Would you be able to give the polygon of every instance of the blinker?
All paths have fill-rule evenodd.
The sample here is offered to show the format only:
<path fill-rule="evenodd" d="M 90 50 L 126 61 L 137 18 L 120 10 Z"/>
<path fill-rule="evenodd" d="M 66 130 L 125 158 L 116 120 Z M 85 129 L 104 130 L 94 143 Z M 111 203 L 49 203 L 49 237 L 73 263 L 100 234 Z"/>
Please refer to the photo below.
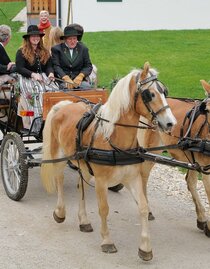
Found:
<path fill-rule="evenodd" d="M 168 95 L 168 90 L 165 85 L 161 82 L 159 82 L 161 81 L 157 82 L 156 86 L 157 84 L 157 88 L 160 93 L 165 95 L 166 98 Z M 161 83 L 162 87 L 161 87 L 159 83 Z"/>
<path fill-rule="evenodd" d="M 149 90 L 150 89 L 145 89 L 141 94 L 143 102 L 146 103 L 148 103 L 152 101 L 152 96 Z"/>
<path fill-rule="evenodd" d="M 206 102 L 202 102 L 199 107 L 199 110 L 201 114 L 206 114 L 207 113 L 206 108 Z"/>

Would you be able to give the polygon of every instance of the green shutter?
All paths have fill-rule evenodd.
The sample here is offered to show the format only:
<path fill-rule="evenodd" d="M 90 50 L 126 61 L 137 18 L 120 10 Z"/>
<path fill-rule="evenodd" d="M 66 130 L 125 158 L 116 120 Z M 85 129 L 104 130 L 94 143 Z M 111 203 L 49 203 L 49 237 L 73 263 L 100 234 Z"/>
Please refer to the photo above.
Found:
<path fill-rule="evenodd" d="M 122 2 L 122 0 L 97 0 L 97 2 Z"/>

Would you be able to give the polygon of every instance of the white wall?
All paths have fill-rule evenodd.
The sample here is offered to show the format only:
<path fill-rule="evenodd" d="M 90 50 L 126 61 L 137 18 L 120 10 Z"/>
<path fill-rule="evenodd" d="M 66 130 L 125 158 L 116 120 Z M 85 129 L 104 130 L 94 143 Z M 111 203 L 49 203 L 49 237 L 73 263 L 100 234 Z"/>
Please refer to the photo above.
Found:
<path fill-rule="evenodd" d="M 210 0 L 124 0 L 121 2 L 98 2 L 95 0 L 72 0 L 73 22 L 83 25 L 86 32 L 97 31 L 128 30 L 146 30 L 169 29 L 206 29 L 210 28 Z M 68 4 L 69 0 L 62 0 L 62 26 L 63 28 L 67 25 Z"/>

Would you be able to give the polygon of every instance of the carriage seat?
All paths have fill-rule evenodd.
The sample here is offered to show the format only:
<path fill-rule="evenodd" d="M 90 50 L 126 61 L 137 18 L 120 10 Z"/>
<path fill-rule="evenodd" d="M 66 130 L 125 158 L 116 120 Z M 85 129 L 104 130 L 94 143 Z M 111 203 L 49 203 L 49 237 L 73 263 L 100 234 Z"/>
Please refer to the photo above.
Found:
<path fill-rule="evenodd" d="M 11 85 L 9 84 L 4 84 L 6 85 L 1 85 L 0 88 L 0 111 L 1 109 L 5 109 L 9 108 L 9 104 L 10 102 L 8 94 L 8 91 L 9 93 L 11 89 Z"/>

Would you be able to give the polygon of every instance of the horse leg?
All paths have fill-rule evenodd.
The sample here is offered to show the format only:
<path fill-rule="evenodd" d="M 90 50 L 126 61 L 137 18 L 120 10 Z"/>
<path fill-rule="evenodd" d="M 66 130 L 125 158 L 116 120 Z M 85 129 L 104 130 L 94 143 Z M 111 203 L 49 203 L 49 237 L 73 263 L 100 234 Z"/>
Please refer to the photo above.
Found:
<path fill-rule="evenodd" d="M 146 197 L 149 209 L 148 220 L 154 220 L 155 218 L 149 206 L 149 204 L 147 194 L 147 186 L 150 173 L 152 168 L 153 168 L 154 164 L 155 163 L 151 162 L 147 161 L 148 162 L 144 162 L 140 165 L 142 166 L 141 173 L 142 181 L 143 185 L 143 189 L 145 197 Z"/>
<path fill-rule="evenodd" d="M 203 181 L 202 179 L 205 189 L 208 199 L 209 205 L 210 207 L 210 175 L 206 175 L 204 174 L 202 175 L 203 177 Z M 204 231 L 206 236 L 209 237 L 210 237 L 210 222 L 208 219 L 205 226 L 204 224 Z"/>
<path fill-rule="evenodd" d="M 161 145 L 161 139 L 160 135 L 158 131 L 153 132 L 155 131 L 148 129 L 144 129 L 142 130 L 138 130 L 137 137 L 139 145 L 145 148 L 156 147 Z M 147 184 L 152 167 L 153 169 L 154 164 L 155 163 L 151 162 L 147 161 L 149 162 L 143 162 L 141 165 L 144 167 L 141 169 L 141 173 L 143 185 L 144 194 L 148 203 L 147 190 Z M 150 220 L 154 220 L 155 218 L 150 209 L 149 207 L 149 211 L 148 218 Z M 140 117 L 141 121 L 145 121 L 147 123 L 148 121 L 144 118 Z M 161 151 L 155 151 L 155 153 L 161 153 Z"/>
<path fill-rule="evenodd" d="M 140 244 L 138 253 L 139 257 L 145 261 L 150 261 L 153 257 L 153 255 L 150 240 L 150 236 L 148 218 L 149 209 L 148 206 L 147 199 L 144 193 L 144 188 L 142 180 L 140 175 L 134 180 L 130 181 L 125 185 L 129 190 L 138 206 L 141 219 L 141 229 Z"/>
<path fill-rule="evenodd" d="M 197 187 L 197 178 L 198 174 L 196 171 L 188 170 L 185 179 L 187 183 L 188 190 L 189 190 L 192 196 L 193 201 L 195 205 L 197 216 L 197 227 L 202 230 L 204 230 L 204 225 L 205 227 L 207 219 L 206 217 L 205 210 L 202 204 L 201 203 L 196 187 Z"/>
<path fill-rule="evenodd" d="M 64 196 L 63 186 L 64 176 L 63 172 L 66 165 L 64 162 L 64 164 L 62 163 L 58 164 L 58 163 L 53 165 L 54 169 L 55 177 L 55 183 L 57 191 L 57 196 L 58 194 L 57 200 L 57 204 L 55 209 L 53 213 L 53 216 L 55 220 L 57 223 L 61 223 L 64 222 L 66 213 L 65 209 Z"/>
<path fill-rule="evenodd" d="M 103 180 L 98 181 L 96 178 L 95 189 L 96 189 L 97 203 L 98 201 L 99 214 L 101 218 L 101 235 L 103 240 L 101 244 L 102 251 L 106 253 L 113 253 L 117 252 L 117 249 L 114 244 L 110 237 L 109 231 L 107 223 L 107 217 L 109 212 L 109 208 L 107 200 L 107 192 L 108 190 L 106 185 L 104 183 L 103 185 Z"/>
<path fill-rule="evenodd" d="M 85 192 L 86 182 L 89 183 L 90 179 L 91 178 L 89 174 L 85 177 L 85 182 L 83 180 L 83 183 L 81 178 L 80 178 L 78 186 L 79 192 L 79 212 L 78 210 L 79 225 L 80 231 L 85 232 L 92 232 L 93 230 L 93 229 L 90 222 L 87 217 L 86 207 L 85 196 Z M 84 172 L 83 174 L 83 178 L 85 176 Z"/>

